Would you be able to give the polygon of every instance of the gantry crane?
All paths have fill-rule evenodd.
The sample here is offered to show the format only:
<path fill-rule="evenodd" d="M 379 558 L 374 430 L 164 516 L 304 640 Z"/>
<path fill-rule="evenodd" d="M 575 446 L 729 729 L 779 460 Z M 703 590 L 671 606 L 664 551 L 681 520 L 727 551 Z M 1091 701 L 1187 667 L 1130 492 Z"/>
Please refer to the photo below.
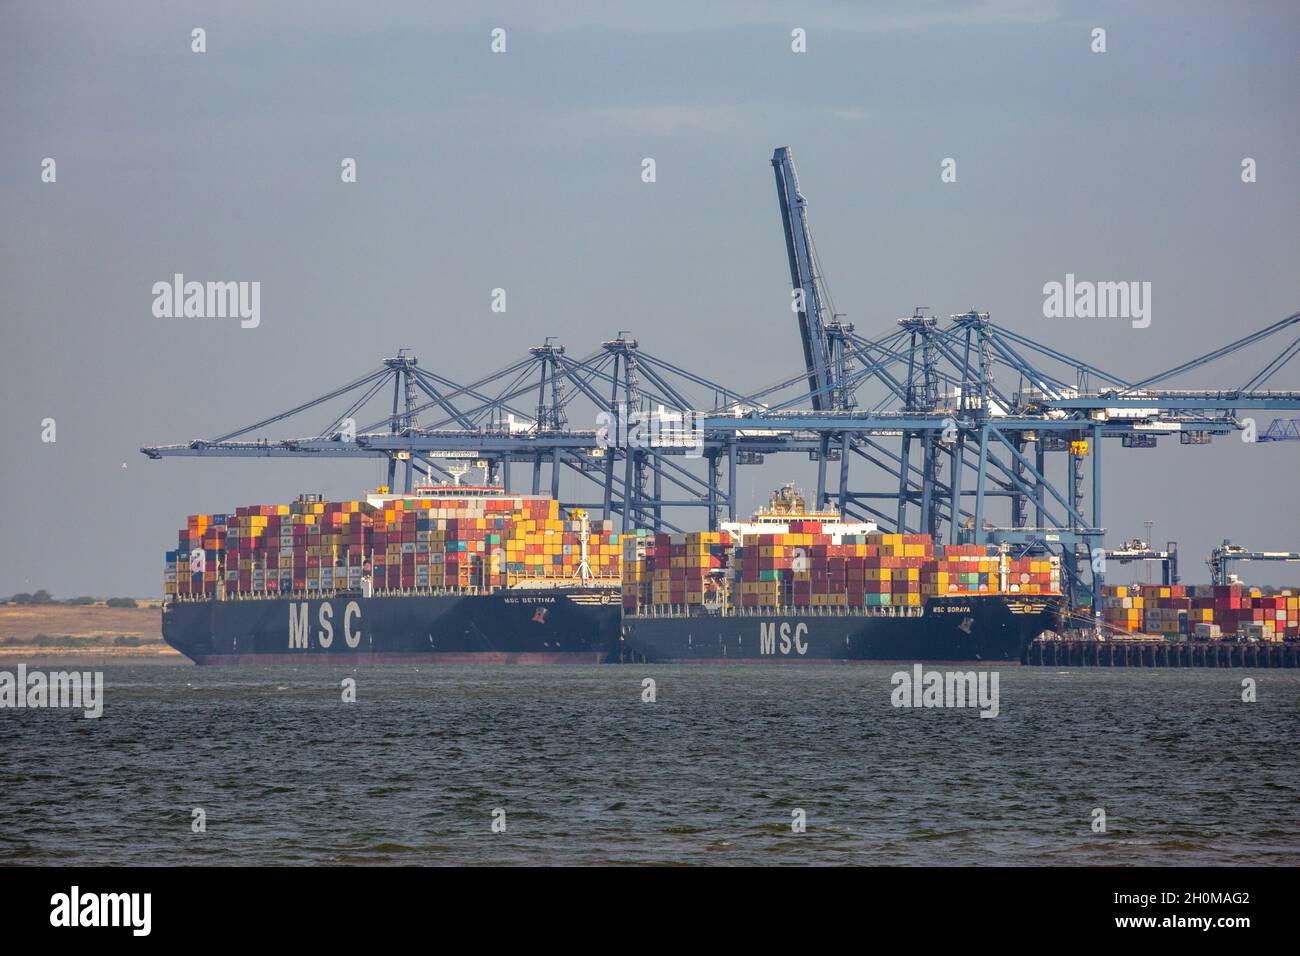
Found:
<path fill-rule="evenodd" d="M 1127 564 L 1135 562 L 1158 561 L 1161 565 L 1161 582 L 1163 586 L 1179 585 L 1177 542 L 1169 541 L 1164 551 L 1157 551 L 1146 542 L 1139 539 L 1132 539 L 1116 549 L 1105 549 L 1104 554 L 1106 561 L 1121 564 Z"/>
<path fill-rule="evenodd" d="M 593 494 L 563 503 L 620 518 L 621 526 L 676 530 L 675 509 L 702 508 L 710 528 L 738 516 L 737 472 L 769 455 L 795 453 L 817 461 L 817 506 L 833 503 L 847 516 L 900 532 L 921 531 L 953 542 L 1004 543 L 1021 553 L 1060 553 L 1070 598 L 1089 604 L 1104 580 L 1101 454 L 1104 441 L 1139 450 L 1166 438 L 1197 446 L 1246 427 L 1242 415 L 1268 410 L 1300 410 L 1300 391 L 1264 388 L 1300 349 L 1298 337 L 1241 386 L 1172 389 L 1168 382 L 1283 334 L 1300 333 L 1300 312 L 1163 372 L 1134 381 L 1040 343 L 972 308 L 941 320 L 920 308 L 873 336 L 861 335 L 835 313 L 817 257 L 790 150 L 783 146 L 772 155 L 804 365 L 765 387 L 731 388 L 649 352 L 624 331 L 577 359 L 549 339 L 496 371 L 463 384 L 424 366 L 404 351 L 346 385 L 249 426 L 208 439 L 142 448 L 149 457 L 377 457 L 388 460 L 390 486 L 401 463 L 409 491 L 413 464 L 446 476 L 438 462 L 469 457 L 485 462 L 489 481 L 511 488 L 511 464 L 531 467 L 531 488 L 539 493 L 548 468 L 550 493 L 559 498 L 561 474 L 576 475 Z M 310 437 L 270 439 L 252 434 L 344 398 L 349 404 Z M 691 421 L 691 441 L 648 438 L 646 427 L 624 427 L 635 416 L 643 424 Z M 387 384 L 394 390 L 391 408 L 383 417 L 344 429 Z"/>
<path fill-rule="evenodd" d="M 1300 552 L 1276 552 L 1250 551 L 1232 543 L 1225 538 L 1222 545 L 1212 550 L 1206 561 L 1211 573 L 1212 580 L 1215 584 L 1226 585 L 1230 582 L 1229 563 L 1236 561 L 1300 562 Z"/>

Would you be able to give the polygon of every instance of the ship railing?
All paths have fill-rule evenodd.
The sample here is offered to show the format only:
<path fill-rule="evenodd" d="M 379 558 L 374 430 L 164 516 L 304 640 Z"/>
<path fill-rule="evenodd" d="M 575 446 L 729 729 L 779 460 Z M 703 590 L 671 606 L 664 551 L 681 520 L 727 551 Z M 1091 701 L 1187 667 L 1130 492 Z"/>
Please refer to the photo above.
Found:
<path fill-rule="evenodd" d="M 923 606 L 877 606 L 837 605 L 730 607 L 718 612 L 699 614 L 706 606 L 691 604 L 653 604 L 638 607 L 634 616 L 655 618 L 706 617 L 715 616 L 739 618 L 764 618 L 793 616 L 806 617 L 878 617 L 911 618 L 924 616 Z"/>
<path fill-rule="evenodd" d="M 228 591 L 222 596 L 212 593 L 163 595 L 163 603 L 205 603 L 212 600 L 239 601 L 264 600 L 271 598 L 299 600 L 313 600 L 334 598 L 340 595 L 357 595 L 361 589 L 352 587 L 326 588 L 313 589 L 242 591 Z M 381 597 L 416 596 L 473 596 L 493 594 L 505 589 L 488 587 L 468 586 L 463 588 L 425 587 L 381 589 L 377 588 L 372 591 L 372 596 Z"/>

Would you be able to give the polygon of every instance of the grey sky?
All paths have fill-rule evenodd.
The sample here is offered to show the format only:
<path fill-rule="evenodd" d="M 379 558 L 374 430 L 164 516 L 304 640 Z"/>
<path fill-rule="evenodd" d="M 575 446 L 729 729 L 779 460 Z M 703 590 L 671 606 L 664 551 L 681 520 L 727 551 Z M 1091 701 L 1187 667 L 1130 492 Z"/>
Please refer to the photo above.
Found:
<path fill-rule="evenodd" d="M 4 525 L 0 594 L 46 586 L 58 595 L 159 594 L 162 557 L 188 513 L 287 500 L 304 489 L 347 498 L 380 481 L 381 464 L 143 459 L 138 446 L 218 434 L 347 380 L 404 346 L 461 381 L 503 365 L 552 334 L 580 355 L 620 329 L 631 329 L 646 349 L 735 386 L 759 386 L 796 370 L 800 360 L 769 158 L 774 145 L 792 145 L 835 303 L 864 332 L 881 331 L 922 303 L 941 316 L 975 307 L 1004 324 L 1126 376 L 1166 368 L 1297 310 L 1298 11 L 1294 3 L 1210 4 L 851 3 L 417 4 L 86 4 L 47 2 L 0 7 L 0 290 Z M 1205 581 L 1204 552 L 1221 537 L 1268 549 L 1300 546 L 1294 485 L 1300 445 L 1245 445 L 1232 438 L 1201 449 L 1167 442 L 1155 452 L 1106 447 L 1108 544 L 1140 534 L 1149 517 L 1158 540 L 1179 539 L 1188 580 Z M 1082 278 L 1151 280 L 1155 321 L 1143 331 L 1114 320 L 1044 320 L 1041 286 L 1070 272 Z M 154 319 L 150 287 L 180 271 L 195 279 L 261 281 L 262 327 L 243 331 L 235 321 Z M 1187 379 L 1186 384 L 1237 386 L 1282 346 L 1281 341 Z M 812 466 L 791 456 L 783 466 L 744 472 L 742 507 L 785 475 L 811 484 Z M 1300 570 L 1254 568 L 1246 580 L 1297 583 Z M 359 184 L 339 183 L 343 156 L 359 160 Z M 509 53 L 489 53 L 489 31 L 507 29 Z M 489 312 L 489 291 L 508 289 L 507 315 Z M 940 184 L 939 162 L 957 159 L 958 184 Z M 1108 30 L 1108 53 L 1089 52 L 1092 27 Z M 192 27 L 207 28 L 208 53 L 190 53 Z M 808 53 L 790 53 L 791 28 L 808 30 Z M 658 183 L 640 182 L 641 157 L 657 159 Z M 1258 160 L 1259 182 L 1239 181 L 1244 156 Z M 57 160 L 57 184 L 39 182 L 44 156 Z M 40 442 L 40 421 L 56 418 L 58 443 Z M 1300 388 L 1300 366 L 1274 382 Z"/>

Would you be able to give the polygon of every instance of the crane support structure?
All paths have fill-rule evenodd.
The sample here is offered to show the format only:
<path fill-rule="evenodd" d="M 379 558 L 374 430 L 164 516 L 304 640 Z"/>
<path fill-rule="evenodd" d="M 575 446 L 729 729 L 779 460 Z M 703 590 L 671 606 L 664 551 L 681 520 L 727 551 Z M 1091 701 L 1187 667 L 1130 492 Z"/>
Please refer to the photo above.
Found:
<path fill-rule="evenodd" d="M 674 531 L 738 519 L 738 473 L 773 456 L 794 454 L 816 462 L 816 502 L 889 531 L 927 533 L 954 543 L 1007 544 L 1016 554 L 1060 554 L 1068 597 L 1098 613 L 1106 562 L 1101 456 L 1104 447 L 1141 450 L 1167 440 L 1195 447 L 1244 430 L 1254 409 L 1300 411 L 1300 392 L 1270 385 L 1298 351 L 1293 342 L 1274 354 L 1244 387 L 1170 387 L 1170 380 L 1195 372 L 1204 376 L 1216 360 L 1300 329 L 1300 312 L 1211 352 L 1137 382 L 1055 349 L 972 308 L 940 320 L 922 308 L 868 336 L 835 317 L 821 274 L 789 148 L 780 148 L 773 159 L 795 299 L 804 364 L 765 386 L 730 387 L 648 351 L 624 330 L 579 357 L 549 338 L 493 371 L 464 383 L 422 364 L 405 350 L 342 386 L 246 426 L 208 438 L 141 448 L 149 458 L 212 457 L 378 458 L 387 461 L 391 487 L 399 466 L 409 491 L 415 470 L 447 478 L 447 463 L 469 459 L 483 466 L 486 480 L 509 490 L 549 492 L 568 507 L 583 507 L 622 527 Z M 309 415 L 323 417 L 325 427 L 287 425 Z M 294 429 L 298 437 L 270 437 L 271 428 Z M 692 508 L 703 520 L 682 518 Z M 1249 455 L 1255 443 L 1237 443 Z"/>
<path fill-rule="evenodd" d="M 1289 441 L 1300 441 L 1300 419 L 1279 419 L 1274 420 L 1264 432 L 1257 436 L 1257 441 L 1266 442 Z"/>

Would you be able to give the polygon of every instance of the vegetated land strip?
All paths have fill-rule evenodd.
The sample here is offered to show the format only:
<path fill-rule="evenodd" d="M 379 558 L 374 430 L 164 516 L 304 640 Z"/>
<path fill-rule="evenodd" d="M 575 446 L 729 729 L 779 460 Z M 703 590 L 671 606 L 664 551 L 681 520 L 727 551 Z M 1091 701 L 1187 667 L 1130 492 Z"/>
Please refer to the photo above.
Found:
<path fill-rule="evenodd" d="M 174 650 L 162 642 L 160 612 L 157 605 L 134 608 L 112 608 L 100 605 L 49 604 L 0 605 L 0 655 L 31 654 L 33 650 L 55 654 L 70 651 L 78 653 L 103 653 L 125 656 L 144 654 L 176 654 Z"/>

